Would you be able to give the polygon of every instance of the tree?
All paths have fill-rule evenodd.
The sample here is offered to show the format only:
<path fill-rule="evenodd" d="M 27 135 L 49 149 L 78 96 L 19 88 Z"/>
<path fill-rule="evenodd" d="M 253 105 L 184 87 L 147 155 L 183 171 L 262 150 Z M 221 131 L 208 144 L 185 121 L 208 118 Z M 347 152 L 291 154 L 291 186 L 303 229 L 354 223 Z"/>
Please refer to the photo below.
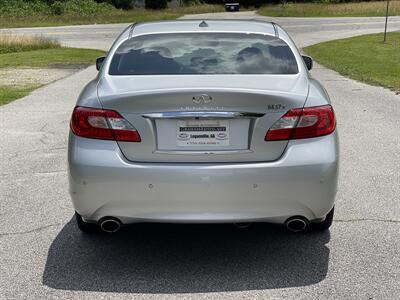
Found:
<path fill-rule="evenodd" d="M 148 9 L 163 9 L 167 8 L 167 0 L 146 0 L 145 3 L 145 8 Z"/>

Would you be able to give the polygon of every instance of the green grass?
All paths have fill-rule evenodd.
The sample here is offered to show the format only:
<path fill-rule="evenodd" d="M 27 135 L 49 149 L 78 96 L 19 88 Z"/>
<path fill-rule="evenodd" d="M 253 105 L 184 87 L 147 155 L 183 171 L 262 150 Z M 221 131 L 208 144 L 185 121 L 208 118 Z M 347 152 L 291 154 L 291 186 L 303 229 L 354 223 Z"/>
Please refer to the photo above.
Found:
<path fill-rule="evenodd" d="M 275 5 L 268 5 L 261 7 L 258 11 L 259 14 L 267 16 L 280 17 L 350 17 L 373 16 L 384 16 L 386 11 L 386 1 L 374 1 L 372 2 L 336 3 L 288 3 L 282 6 L 281 4 Z M 390 3 L 390 15 L 400 15 L 400 0 L 392 1 Z"/>
<path fill-rule="evenodd" d="M 55 15 L 42 13 L 37 13 L 15 17 L 16 16 L 0 15 L 0 28 L 32 27 L 41 26 L 52 26 L 73 25 L 94 24 L 117 23 L 129 23 L 159 20 L 166 20 L 175 19 L 186 14 L 195 14 L 225 11 L 223 5 L 196 5 L 194 6 L 181 7 L 173 9 L 157 10 L 134 9 L 130 10 L 124 10 L 116 9 L 111 7 L 107 10 L 103 9 L 91 14 L 67 13 L 59 15 Z"/>
<path fill-rule="evenodd" d="M 308 54 L 312 56 L 315 60 L 323 65 L 336 71 L 345 76 L 371 84 L 384 86 L 400 92 L 400 32 L 388 33 L 387 43 L 383 43 L 383 34 L 372 34 L 322 43 L 307 47 L 303 50 Z"/>
<path fill-rule="evenodd" d="M 19 87 L 11 86 L 0 86 L 0 106 L 8 103 L 12 101 L 26 96 L 32 91 L 36 89 L 41 86 L 35 85 L 32 85 L 28 86 Z"/>
<path fill-rule="evenodd" d="M 57 42 L 40 37 L 4 35 L 0 36 L 0 73 L 2 68 L 39 68 L 44 67 L 49 68 L 74 68 L 86 66 L 94 64 L 95 58 L 105 53 L 103 51 L 86 49 L 64 48 L 60 46 Z M 16 99 L 26 96 L 33 90 L 41 85 L 29 85 L 0 86 L 0 105 L 6 104 Z"/>
<path fill-rule="evenodd" d="M 22 52 L 0 54 L 0 68 L 21 67 L 67 67 L 86 66 L 94 64 L 96 57 L 101 56 L 105 52 L 98 50 L 71 48 L 58 48 L 54 49 L 46 49 Z"/>
<path fill-rule="evenodd" d="M 25 35 L 5 34 L 0 34 L 0 54 L 18 52 L 29 51 L 34 50 L 55 48 L 59 48 L 61 47 L 60 43 L 55 40 L 43 37 L 38 37 Z"/>

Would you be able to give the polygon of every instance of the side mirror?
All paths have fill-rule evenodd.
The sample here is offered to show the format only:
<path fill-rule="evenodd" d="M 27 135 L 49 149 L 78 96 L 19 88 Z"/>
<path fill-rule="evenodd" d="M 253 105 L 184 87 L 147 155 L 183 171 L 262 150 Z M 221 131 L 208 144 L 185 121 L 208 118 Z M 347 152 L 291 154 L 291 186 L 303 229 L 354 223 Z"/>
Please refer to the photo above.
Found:
<path fill-rule="evenodd" d="M 96 60 L 96 69 L 99 71 L 106 57 L 104 56 L 100 57 L 99 56 Z"/>
<path fill-rule="evenodd" d="M 313 60 L 310 56 L 302 55 L 303 61 L 304 61 L 306 66 L 308 70 L 311 70 L 313 66 Z"/>

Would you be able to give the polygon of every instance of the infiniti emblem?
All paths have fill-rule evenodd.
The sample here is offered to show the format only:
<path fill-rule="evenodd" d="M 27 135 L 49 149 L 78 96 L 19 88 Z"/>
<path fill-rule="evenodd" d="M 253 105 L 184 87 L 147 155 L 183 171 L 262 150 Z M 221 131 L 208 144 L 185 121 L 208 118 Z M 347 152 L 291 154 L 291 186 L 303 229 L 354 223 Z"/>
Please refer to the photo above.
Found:
<path fill-rule="evenodd" d="M 206 94 L 200 94 L 202 95 L 194 96 L 192 99 L 192 101 L 196 104 L 207 104 L 211 102 L 212 102 L 212 97 Z"/>

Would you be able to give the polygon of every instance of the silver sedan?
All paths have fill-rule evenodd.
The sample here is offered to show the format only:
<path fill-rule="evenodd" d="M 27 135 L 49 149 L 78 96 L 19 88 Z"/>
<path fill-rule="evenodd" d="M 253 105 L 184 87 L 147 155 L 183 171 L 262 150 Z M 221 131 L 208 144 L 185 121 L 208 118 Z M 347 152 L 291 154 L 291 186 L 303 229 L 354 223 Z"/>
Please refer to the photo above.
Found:
<path fill-rule="evenodd" d="M 107 56 L 97 59 L 98 76 L 86 86 L 80 95 L 72 115 L 69 142 L 69 175 L 70 191 L 79 228 L 85 232 L 93 232 L 100 228 L 107 232 L 115 232 L 123 225 L 141 222 L 205 223 L 237 223 L 266 222 L 284 224 L 291 231 L 302 231 L 308 228 L 327 230 L 332 223 L 338 175 L 338 140 L 335 117 L 328 95 L 320 83 L 311 77 L 308 70 L 312 68 L 312 58 L 301 55 L 287 33 L 276 24 L 256 21 L 206 21 L 175 21 L 144 23 L 130 26 L 118 37 Z"/>

